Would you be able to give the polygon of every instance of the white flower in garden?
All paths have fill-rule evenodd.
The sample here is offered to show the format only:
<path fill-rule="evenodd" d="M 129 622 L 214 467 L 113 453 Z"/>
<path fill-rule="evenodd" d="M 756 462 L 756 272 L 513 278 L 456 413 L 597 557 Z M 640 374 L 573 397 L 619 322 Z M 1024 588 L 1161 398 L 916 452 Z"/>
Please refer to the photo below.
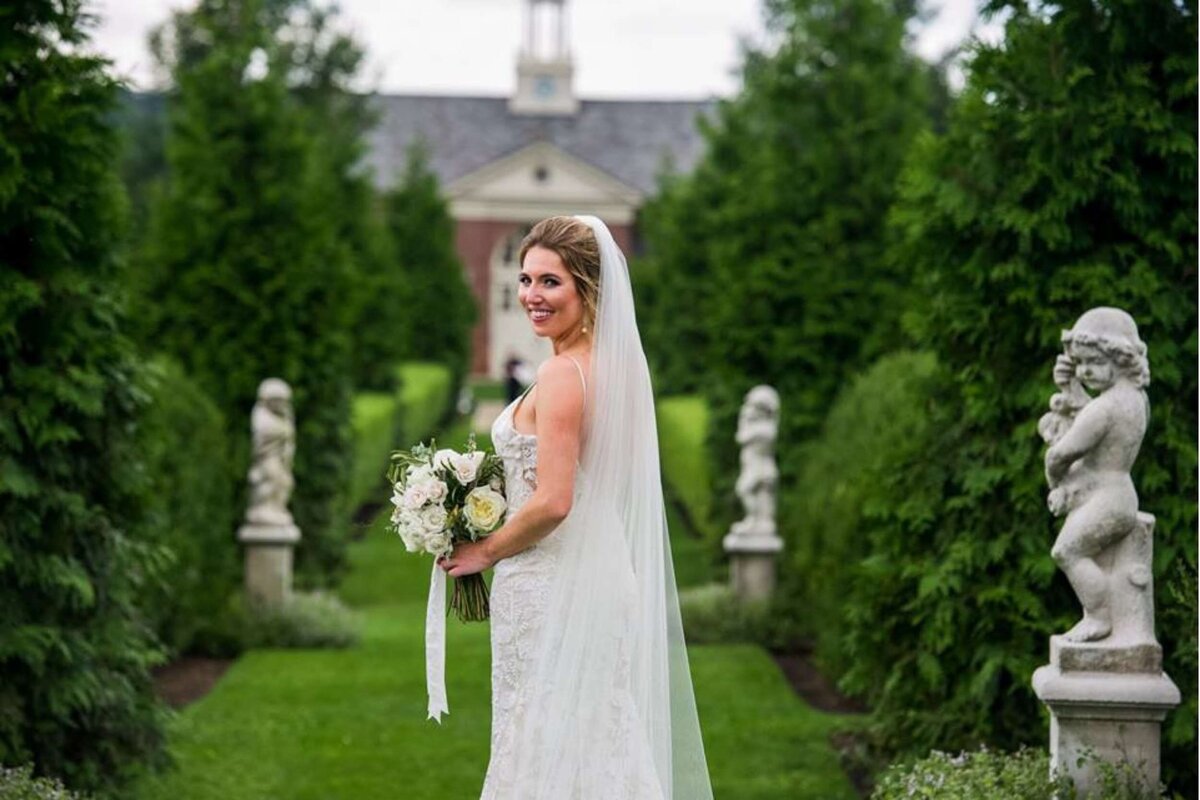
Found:
<path fill-rule="evenodd" d="M 476 480 L 478 470 L 486 454 L 481 451 L 465 454 L 456 454 L 451 460 L 452 469 L 458 481 L 465 486 Z"/>
<path fill-rule="evenodd" d="M 421 525 L 428 533 L 435 533 L 440 531 L 446 526 L 447 516 L 446 510 L 441 505 L 435 505 L 422 509 L 419 513 Z"/>
<path fill-rule="evenodd" d="M 507 508 L 506 500 L 502 495 L 488 487 L 478 487 L 470 492 L 464 500 L 464 514 L 468 522 L 472 527 L 481 532 L 491 532 L 501 521 Z"/>

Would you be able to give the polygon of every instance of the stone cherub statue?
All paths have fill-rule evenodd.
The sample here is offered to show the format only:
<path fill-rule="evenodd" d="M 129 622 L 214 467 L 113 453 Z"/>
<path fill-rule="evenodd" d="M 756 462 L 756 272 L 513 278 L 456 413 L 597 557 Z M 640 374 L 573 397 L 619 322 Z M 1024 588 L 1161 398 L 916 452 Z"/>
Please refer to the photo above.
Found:
<path fill-rule="evenodd" d="M 1145 389 L 1151 379 L 1145 345 L 1140 341 L 1134 319 L 1121 309 L 1102 307 L 1086 311 L 1071 330 L 1063 332 L 1064 353 L 1057 357 L 1052 376 L 1060 391 L 1051 398 L 1050 411 L 1039 420 L 1038 431 L 1049 446 L 1045 456 L 1045 476 L 1049 486 L 1048 507 L 1055 516 L 1067 516 L 1051 552 L 1054 559 L 1067 576 L 1083 607 L 1083 619 L 1062 637 L 1069 642 L 1095 642 L 1109 638 L 1117 625 L 1120 643 L 1154 641 L 1150 562 L 1152 517 L 1138 514 L 1138 498 L 1130 474 L 1148 424 L 1149 404 Z"/>
<path fill-rule="evenodd" d="M 731 534 L 736 537 L 774 537 L 776 533 L 775 516 L 778 473 L 774 457 L 774 445 L 778 434 L 780 399 L 775 389 L 766 385 L 758 385 L 748 392 L 740 412 L 736 442 L 742 446 L 740 458 L 741 471 L 735 485 L 735 489 L 746 511 L 746 516 L 731 527 Z"/>
<path fill-rule="evenodd" d="M 293 526 L 293 520 L 287 506 L 294 484 L 292 469 L 295 449 L 295 428 L 291 403 L 291 390 L 287 383 L 277 378 L 267 378 L 260 384 L 251 417 L 252 439 L 252 464 L 248 476 L 250 491 L 246 522 L 253 525 L 280 526 Z"/>

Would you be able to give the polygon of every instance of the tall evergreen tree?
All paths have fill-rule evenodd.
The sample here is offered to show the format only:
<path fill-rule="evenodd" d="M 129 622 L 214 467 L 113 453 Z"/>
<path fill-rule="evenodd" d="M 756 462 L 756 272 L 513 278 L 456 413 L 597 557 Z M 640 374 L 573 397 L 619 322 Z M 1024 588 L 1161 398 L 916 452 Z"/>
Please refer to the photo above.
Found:
<path fill-rule="evenodd" d="M 647 329 L 651 359 L 668 390 L 701 388 L 712 404 L 711 447 L 718 463 L 719 496 L 729 497 L 737 456 L 730 432 L 745 391 L 758 382 L 772 383 L 783 396 L 780 461 L 785 483 L 798 473 L 799 443 L 813 435 L 843 380 L 887 347 L 897 328 L 896 286 L 903 272 L 886 259 L 884 222 L 900 167 L 913 137 L 927 125 L 932 70 L 905 49 L 905 27 L 911 8 L 885 0 L 772 0 L 766 5 L 775 47 L 747 54 L 742 95 L 722 106 L 707 131 L 708 152 L 692 177 L 674 182 L 647 213 L 648 278 L 654 287 Z"/>
<path fill-rule="evenodd" d="M 1150 351 L 1152 416 L 1134 474 L 1142 508 L 1156 515 L 1155 549 L 1160 633 L 1168 672 L 1182 687 L 1186 703 L 1166 721 L 1167 774 L 1184 796 L 1195 796 L 1196 675 L 1197 195 L 1196 4 L 1171 0 L 1064 0 L 1052 3 L 995 0 L 988 8 L 1008 15 L 1003 44 L 978 47 L 969 66 L 969 80 L 944 136 L 923 138 L 907 171 L 895 218 L 900 237 L 896 259 L 914 267 L 917 302 L 908 318 L 916 343 L 934 352 L 951 377 L 931 398 L 934 436 L 915 461 L 893 465 L 893 482 L 873 509 L 871 558 L 860 585 L 847 596 L 854 664 L 849 683 L 872 700 L 891 742 L 905 749 L 951 748 L 981 740 L 1012 746 L 1045 729 L 1028 679 L 1045 657 L 1046 636 L 1071 624 L 1079 606 L 1047 553 L 1058 528 L 1045 509 L 1041 443 L 1034 426 L 1052 390 L 1050 371 L 1062 331 L 1090 306 L 1121 306 L 1135 317 Z"/>
<path fill-rule="evenodd" d="M 450 365 L 457 380 L 467 371 L 471 347 L 471 330 L 477 316 L 474 298 L 466 281 L 466 273 L 455 252 L 455 225 L 439 189 L 437 177 L 430 169 L 424 147 L 418 143 L 407 154 L 406 167 L 396 187 L 385 196 L 385 219 L 401 272 L 404 304 L 402 329 L 409 358 L 442 362 Z"/>
<path fill-rule="evenodd" d="M 353 268 L 350 248 L 328 203 L 338 184 L 327 157 L 318 152 L 323 137 L 309 129 L 315 115 L 303 107 L 287 83 L 293 67 L 277 36 L 287 6 L 258 0 L 203 0 L 194 10 L 176 15 L 159 48 L 174 70 L 167 152 L 169 175 L 165 195 L 153 221 L 145 260 L 147 313 L 151 318 L 148 341 L 175 357 L 216 401 L 232 430 L 235 478 L 241 487 L 248 461 L 248 417 L 260 380 L 274 375 L 292 384 L 297 422 L 296 487 L 291 504 L 302 535 L 297 565 L 305 579 L 320 583 L 334 578 L 344 564 L 345 496 L 350 465 L 349 426 Z"/>
<path fill-rule="evenodd" d="M 336 229 L 338 238 L 348 246 L 355 270 L 352 374 L 356 388 L 393 389 L 396 363 L 407 356 L 407 340 L 397 334 L 408 306 L 404 301 L 404 282 L 383 217 L 383 206 L 372 184 L 372 175 L 361 166 L 367 150 L 366 136 L 379 119 L 371 95 L 355 91 L 351 84 L 363 68 L 364 50 L 352 36 L 338 29 L 338 7 L 318 5 L 310 0 L 274 0 L 291 9 L 277 35 L 280 42 L 280 62 L 288 66 L 288 84 L 310 118 L 310 129 L 317 140 L 315 155 L 325 163 L 322 171 L 330 180 L 322 192 L 326 200 L 325 212 Z"/>
<path fill-rule="evenodd" d="M 32 762 L 40 773 L 57 775 L 76 788 L 114 793 L 141 764 L 162 760 L 162 712 L 152 693 L 147 670 L 161 655 L 134 604 L 140 581 L 153 574 L 153 556 L 130 537 L 145 511 L 133 436 L 144 395 L 117 288 L 124 270 L 113 253 L 124 221 L 124 201 L 115 172 L 116 138 L 108 123 L 116 92 L 101 60 L 80 54 L 87 38 L 79 2 L 19 0 L 0 11 L 0 335 L 0 763 Z"/>

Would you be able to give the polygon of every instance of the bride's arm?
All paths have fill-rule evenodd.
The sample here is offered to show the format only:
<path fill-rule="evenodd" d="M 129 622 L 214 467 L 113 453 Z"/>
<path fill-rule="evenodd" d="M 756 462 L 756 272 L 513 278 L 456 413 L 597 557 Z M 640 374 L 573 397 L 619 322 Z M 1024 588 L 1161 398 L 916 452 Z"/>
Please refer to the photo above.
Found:
<path fill-rule="evenodd" d="M 555 529 L 570 512 L 573 498 L 576 467 L 580 452 L 584 399 L 584 391 L 574 366 L 566 357 L 553 357 L 539 368 L 535 407 L 536 429 L 538 446 L 537 489 L 524 505 L 499 529 L 481 541 L 457 546 L 451 557 L 442 562 L 449 574 L 456 577 L 484 570 L 501 560 L 527 549 Z"/>

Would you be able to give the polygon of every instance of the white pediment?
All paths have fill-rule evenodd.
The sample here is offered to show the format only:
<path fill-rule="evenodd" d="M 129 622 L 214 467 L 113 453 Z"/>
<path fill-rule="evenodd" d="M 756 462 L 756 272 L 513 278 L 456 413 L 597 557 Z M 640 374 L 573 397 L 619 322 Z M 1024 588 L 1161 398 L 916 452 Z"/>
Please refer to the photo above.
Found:
<path fill-rule="evenodd" d="M 605 172 L 546 142 L 538 142 L 491 163 L 449 184 L 446 189 L 456 219 L 496 219 L 525 221 L 563 213 L 592 213 L 614 223 L 632 221 L 634 213 L 642 201 L 641 193 Z"/>

